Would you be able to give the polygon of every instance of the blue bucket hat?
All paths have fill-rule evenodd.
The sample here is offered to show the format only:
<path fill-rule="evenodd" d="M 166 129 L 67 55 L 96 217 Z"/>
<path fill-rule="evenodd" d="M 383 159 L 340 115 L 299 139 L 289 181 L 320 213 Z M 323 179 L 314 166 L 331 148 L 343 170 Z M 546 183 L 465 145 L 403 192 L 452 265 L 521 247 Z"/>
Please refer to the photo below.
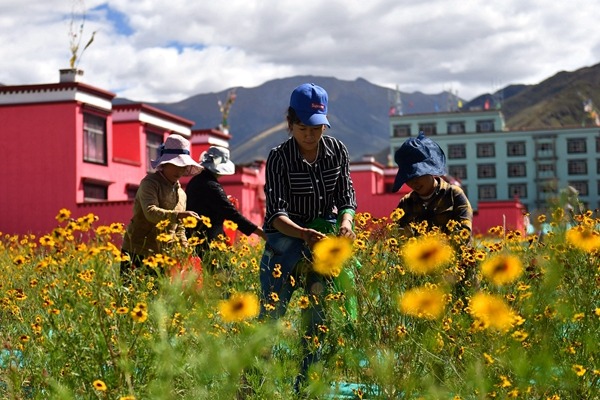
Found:
<path fill-rule="evenodd" d="M 395 161 L 398 166 L 398 170 L 392 190 L 396 192 L 410 179 L 426 175 L 441 176 L 446 175 L 446 158 L 444 153 L 440 146 L 432 140 L 424 136 L 422 130 L 417 137 L 410 138 L 404 142 L 400 148 L 395 151 Z"/>
<path fill-rule="evenodd" d="M 309 126 L 326 125 L 330 127 L 329 121 L 326 116 L 327 112 L 328 94 L 323 88 L 312 83 L 306 83 L 295 88 L 291 95 L 290 102 L 290 107 L 293 108 L 301 122 L 305 125 Z"/>

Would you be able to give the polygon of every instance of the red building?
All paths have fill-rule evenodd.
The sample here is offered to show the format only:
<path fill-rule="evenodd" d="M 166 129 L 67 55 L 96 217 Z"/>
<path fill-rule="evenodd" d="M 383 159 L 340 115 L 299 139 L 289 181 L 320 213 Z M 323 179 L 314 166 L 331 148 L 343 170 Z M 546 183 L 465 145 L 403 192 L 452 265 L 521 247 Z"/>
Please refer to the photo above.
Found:
<path fill-rule="evenodd" d="M 91 213 L 98 215 L 100 224 L 119 222 L 126 224 L 131 216 L 133 199 L 139 183 L 150 169 L 150 160 L 165 137 L 170 134 L 177 133 L 190 139 L 193 159 L 199 159 L 201 153 L 213 144 L 228 147 L 230 135 L 214 129 L 193 131 L 194 122 L 141 103 L 114 105 L 115 94 L 78 81 L 78 75 L 69 76 L 61 71 L 59 83 L 12 86 L 0 86 L 0 134 L 2 138 L 0 178 L 3 183 L 0 193 L 0 232 L 4 234 L 46 234 L 58 225 L 55 216 L 64 208 L 70 210 L 75 218 Z M 369 212 L 375 217 L 389 216 L 403 192 L 389 193 L 396 171 L 367 158 L 351 165 L 351 173 L 357 194 L 359 212 Z M 227 193 L 237 199 L 242 213 L 257 224 L 262 224 L 264 213 L 264 161 L 258 161 L 252 165 L 238 166 L 235 175 L 222 177 L 221 181 Z M 477 232 L 484 232 L 491 226 L 506 224 L 509 229 L 522 229 L 522 209 L 517 202 L 509 202 L 482 204 L 481 202 L 474 223 Z"/>

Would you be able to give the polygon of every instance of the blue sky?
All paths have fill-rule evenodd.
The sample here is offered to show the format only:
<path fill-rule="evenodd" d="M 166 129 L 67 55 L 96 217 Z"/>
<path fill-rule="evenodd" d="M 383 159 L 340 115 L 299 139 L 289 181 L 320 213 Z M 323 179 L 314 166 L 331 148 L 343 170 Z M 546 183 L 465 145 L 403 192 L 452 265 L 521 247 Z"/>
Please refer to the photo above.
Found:
<path fill-rule="evenodd" d="M 600 63 L 600 30 L 596 28 L 598 19 L 598 2 L 591 0 L 554 1 L 540 0 L 430 0 L 426 2 L 401 0 L 307 0 L 300 2 L 289 0 L 230 0 L 223 2 L 165 0 L 3 0 L 0 4 L 0 41 L 3 45 L 0 60 L 0 83 L 11 85 L 57 82 L 59 69 L 68 67 L 70 55 L 70 23 L 74 15 L 74 32 L 79 35 L 81 16 L 85 14 L 80 50 L 95 31 L 94 41 L 79 58 L 78 67 L 85 71 L 84 81 L 136 101 L 175 102 L 200 93 L 220 92 L 233 87 L 255 87 L 269 80 L 298 75 L 330 76 L 345 80 L 363 78 L 375 84 L 408 92 L 419 91 L 430 94 L 451 90 L 466 100 L 514 83 L 535 84 L 561 71 L 570 71 Z"/>

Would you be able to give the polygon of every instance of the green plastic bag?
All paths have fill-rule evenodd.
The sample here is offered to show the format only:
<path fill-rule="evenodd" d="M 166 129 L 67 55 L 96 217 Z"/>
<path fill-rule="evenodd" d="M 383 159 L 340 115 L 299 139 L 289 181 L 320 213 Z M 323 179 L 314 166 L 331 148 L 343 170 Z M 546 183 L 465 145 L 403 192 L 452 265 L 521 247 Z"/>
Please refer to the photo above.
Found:
<path fill-rule="evenodd" d="M 348 266 L 343 268 L 338 276 L 333 278 L 334 290 L 344 293 L 345 299 L 344 305 L 348 315 L 354 323 L 358 317 L 358 302 L 356 290 L 356 283 L 355 278 L 354 269 Z M 325 234 L 336 234 L 339 228 L 338 223 L 334 221 L 330 221 L 322 218 L 318 218 L 308 223 L 307 227 L 318 231 Z M 361 267 L 360 262 L 353 256 L 350 262 L 351 262 L 358 271 Z"/>

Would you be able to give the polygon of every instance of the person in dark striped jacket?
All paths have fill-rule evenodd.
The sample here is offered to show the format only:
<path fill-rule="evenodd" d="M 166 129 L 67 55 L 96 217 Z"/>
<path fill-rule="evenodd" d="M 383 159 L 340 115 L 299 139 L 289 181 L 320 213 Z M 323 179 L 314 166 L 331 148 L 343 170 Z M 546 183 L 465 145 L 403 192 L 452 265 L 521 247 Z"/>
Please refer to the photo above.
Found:
<path fill-rule="evenodd" d="M 349 158 L 347 147 L 339 140 L 324 133 L 330 125 L 327 116 L 328 94 L 323 88 L 312 83 L 307 83 L 297 87 L 292 93 L 287 115 L 288 128 L 291 135 L 286 141 L 270 151 L 266 164 L 266 212 L 264 226 L 267 240 L 261 262 L 260 280 L 262 293 L 261 318 L 276 319 L 284 315 L 293 293 L 297 288 L 303 288 L 310 303 L 303 311 L 303 319 L 306 329 L 303 339 L 305 352 L 299 374 L 295 382 L 295 389 L 299 390 L 305 380 L 309 366 L 320 358 L 319 352 L 309 350 L 314 339 L 323 337 L 325 318 L 323 303 L 329 284 L 328 279 L 314 272 L 310 266 L 311 248 L 331 230 L 321 228 L 329 223 L 334 227 L 338 235 L 354 240 L 353 219 L 357 205 L 355 193 L 349 171 Z M 308 263 L 300 262 L 307 259 Z"/>

